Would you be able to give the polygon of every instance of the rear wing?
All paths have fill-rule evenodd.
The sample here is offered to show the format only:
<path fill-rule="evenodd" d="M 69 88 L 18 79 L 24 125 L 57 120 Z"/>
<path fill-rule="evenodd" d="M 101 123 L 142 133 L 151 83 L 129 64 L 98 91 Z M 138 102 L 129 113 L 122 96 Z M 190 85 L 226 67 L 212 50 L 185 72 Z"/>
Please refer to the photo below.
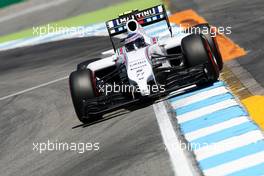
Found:
<path fill-rule="evenodd" d="M 126 22 L 127 22 L 132 19 L 136 20 L 142 27 L 165 20 L 167 23 L 168 28 L 171 34 L 172 34 L 172 30 L 169 22 L 166 10 L 163 4 L 146 9 L 140 11 L 136 10 L 135 10 L 119 15 L 119 18 L 117 18 L 110 20 L 106 22 L 106 26 L 114 49 L 115 51 L 115 47 L 113 43 L 112 37 L 123 33 L 127 32 L 126 26 Z"/>

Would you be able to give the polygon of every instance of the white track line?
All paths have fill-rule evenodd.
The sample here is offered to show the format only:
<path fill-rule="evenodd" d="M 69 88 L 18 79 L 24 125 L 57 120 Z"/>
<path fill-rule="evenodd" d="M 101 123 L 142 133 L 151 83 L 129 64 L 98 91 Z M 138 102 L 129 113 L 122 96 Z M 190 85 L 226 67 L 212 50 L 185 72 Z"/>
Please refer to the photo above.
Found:
<path fill-rule="evenodd" d="M 163 102 L 159 102 L 159 103 L 153 105 L 154 112 L 155 112 L 158 123 L 164 143 L 170 156 L 175 175 L 181 176 L 180 175 L 188 176 L 192 176 L 193 174 L 187 159 L 185 155 L 183 150 L 181 149 L 180 142 L 176 135 L 172 125 L 169 119 L 169 117 L 167 113 L 166 108 Z"/>
<path fill-rule="evenodd" d="M 264 151 L 251 155 L 247 156 L 231 162 L 226 163 L 210 169 L 206 170 L 204 170 L 204 174 L 210 176 L 222 176 L 230 174 L 233 172 L 234 172 L 248 168 L 264 162 Z"/>
<path fill-rule="evenodd" d="M 220 110 L 230 107 L 238 105 L 238 103 L 234 100 L 227 100 L 211 105 L 207 106 L 203 108 L 198 109 L 190 112 L 185 113 L 181 115 L 177 116 L 178 122 L 179 123 L 183 123 L 188 121 L 193 120 L 200 117 L 217 111 Z"/>
<path fill-rule="evenodd" d="M 195 156 L 196 154 L 196 159 L 199 161 L 212 156 L 229 151 L 252 143 L 256 142 L 260 140 L 263 140 L 263 136 L 261 132 L 258 130 L 254 130 L 256 131 L 251 131 L 247 133 L 224 140 L 214 144 L 203 147 L 197 150 L 194 150 Z"/>
<path fill-rule="evenodd" d="M 48 85 L 58 82 L 63 80 L 68 79 L 68 76 L 64 77 L 63 77 L 49 82 L 41 84 L 37 86 L 32 87 L 18 92 L 5 96 L 0 98 L 0 101 L 13 97 L 19 95 L 23 94 L 36 89 L 47 86 Z"/>
<path fill-rule="evenodd" d="M 185 134 L 186 139 L 189 141 L 191 141 L 199 138 L 202 137 L 206 136 L 213 133 L 218 132 L 225 129 L 241 124 L 247 122 L 249 122 L 249 118 L 246 116 L 242 116 L 240 117 L 234 118 L 223 122 L 218 124 L 213 125 L 205 128 L 202 128 L 198 130 L 188 133 Z"/>
<path fill-rule="evenodd" d="M 1 18 L 0 19 L 0 23 L 6 21 L 10 20 L 14 18 L 22 16 L 28 14 L 41 10 L 43 10 L 49 8 L 53 6 L 57 6 L 64 3 L 68 1 L 71 1 L 69 0 L 55 0 L 57 1 L 52 1 L 48 3 L 44 3 L 40 5 L 32 7 L 33 8 L 28 8 L 22 11 L 17 12 L 10 15 L 5 16 Z"/>
<path fill-rule="evenodd" d="M 171 103 L 174 109 L 179 108 L 195 103 L 206 99 L 209 98 L 219 95 L 224 94 L 228 92 L 228 90 L 223 86 L 224 87 L 219 87 L 212 89 L 208 91 L 206 91 L 190 96 L 176 101 Z"/>

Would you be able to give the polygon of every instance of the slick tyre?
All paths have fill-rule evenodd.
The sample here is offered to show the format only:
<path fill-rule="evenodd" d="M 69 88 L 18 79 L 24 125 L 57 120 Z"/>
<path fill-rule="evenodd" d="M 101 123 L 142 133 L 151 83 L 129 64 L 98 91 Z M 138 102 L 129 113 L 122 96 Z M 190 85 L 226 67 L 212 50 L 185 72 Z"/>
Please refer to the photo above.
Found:
<path fill-rule="evenodd" d="M 186 30 L 187 32 L 195 34 L 199 34 L 201 35 L 207 40 L 211 50 L 215 57 L 219 70 L 220 72 L 223 68 L 223 60 L 217 43 L 215 35 L 216 35 L 212 28 L 206 23 L 202 23 L 204 24 L 200 24 L 196 25 L 193 27 Z M 203 31 L 205 32 L 202 32 Z"/>
<path fill-rule="evenodd" d="M 79 120 L 84 123 L 88 123 L 91 119 L 92 117 L 88 115 L 88 114 L 85 109 L 83 103 L 85 99 L 95 98 L 95 93 L 93 88 L 92 75 L 90 70 L 79 70 L 71 73 L 69 79 L 69 83 L 72 100 L 76 114 Z"/>
<path fill-rule="evenodd" d="M 182 51 L 186 61 L 188 67 L 193 67 L 199 65 L 204 65 L 204 71 L 207 77 L 207 79 L 206 83 L 212 83 L 218 80 L 219 76 L 219 69 L 215 60 L 212 52 L 207 41 L 203 39 L 200 35 L 196 34 L 192 34 L 182 39 Z"/>

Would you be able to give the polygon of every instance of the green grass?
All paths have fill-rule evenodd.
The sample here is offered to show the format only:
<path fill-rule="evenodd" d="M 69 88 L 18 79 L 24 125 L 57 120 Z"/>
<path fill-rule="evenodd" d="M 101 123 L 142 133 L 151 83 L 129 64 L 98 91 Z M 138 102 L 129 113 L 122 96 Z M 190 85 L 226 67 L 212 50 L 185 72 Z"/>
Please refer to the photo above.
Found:
<path fill-rule="evenodd" d="M 94 23 L 103 22 L 113 18 L 115 18 L 121 13 L 125 11 L 136 9 L 142 9 L 150 7 L 156 5 L 161 4 L 161 0 L 130 0 L 130 1 L 123 3 L 118 4 L 111 6 L 92 12 L 73 17 L 59 21 L 51 23 L 49 24 L 55 26 L 55 25 L 59 27 L 75 27 L 79 26 L 92 24 Z M 19 32 L 3 36 L 0 36 L 0 43 L 3 42 L 19 39 L 23 38 L 32 37 L 33 35 L 33 28 L 30 28 Z"/>

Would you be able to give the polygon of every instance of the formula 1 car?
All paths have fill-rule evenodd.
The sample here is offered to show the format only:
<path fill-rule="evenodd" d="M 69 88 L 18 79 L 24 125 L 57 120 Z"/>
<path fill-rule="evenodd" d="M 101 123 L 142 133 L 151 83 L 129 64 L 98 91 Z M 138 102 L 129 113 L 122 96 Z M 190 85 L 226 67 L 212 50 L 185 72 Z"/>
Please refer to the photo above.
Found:
<path fill-rule="evenodd" d="M 218 80 L 220 71 L 224 65 L 215 38 L 210 34 L 194 33 L 192 29 L 185 31 L 184 35 L 178 36 L 173 36 L 171 26 L 168 19 L 165 7 L 160 5 L 140 11 L 136 10 L 121 15 L 117 18 L 106 22 L 106 25 L 113 48 L 115 54 L 101 59 L 90 59 L 77 65 L 77 70 L 70 74 L 69 81 L 71 95 L 76 114 L 81 122 L 86 123 L 92 118 L 96 118 L 101 117 L 106 113 L 142 100 L 155 99 L 169 94 L 174 91 L 191 85 L 202 86 L 213 83 Z M 166 22 L 170 36 L 162 39 L 148 36 L 144 29 L 145 26 L 164 21 Z M 117 35 L 121 35 L 121 40 L 118 47 L 113 37 Z M 210 29 L 209 24 L 201 24 L 196 26 L 197 28 Z"/>

